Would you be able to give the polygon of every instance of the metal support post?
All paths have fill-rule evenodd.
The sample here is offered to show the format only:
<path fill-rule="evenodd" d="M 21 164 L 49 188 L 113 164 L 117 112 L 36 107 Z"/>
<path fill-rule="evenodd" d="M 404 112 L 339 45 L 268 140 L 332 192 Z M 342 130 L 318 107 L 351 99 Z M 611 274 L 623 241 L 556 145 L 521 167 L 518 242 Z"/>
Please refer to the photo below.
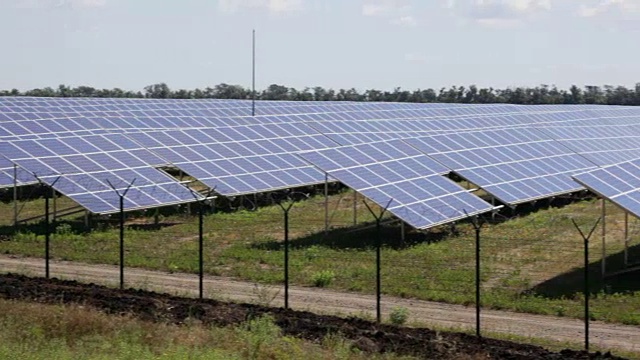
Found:
<path fill-rule="evenodd" d="M 199 233 L 198 239 L 199 239 L 198 245 L 199 251 L 199 298 L 203 300 L 204 294 L 204 284 L 203 286 L 204 278 L 204 261 L 203 257 L 204 227 L 203 225 L 204 221 L 204 204 L 202 201 L 199 205 L 199 223 L 198 230 L 199 228 L 198 234 Z"/>
<path fill-rule="evenodd" d="M 358 193 L 354 190 L 353 201 L 353 226 L 356 226 L 357 224 L 357 197 Z"/>
<path fill-rule="evenodd" d="M 52 192 L 53 208 L 52 221 L 55 222 L 57 218 L 57 195 L 55 189 L 51 188 Z"/>
<path fill-rule="evenodd" d="M 17 169 L 17 165 L 14 164 L 13 172 L 14 178 L 13 190 L 14 216 L 14 225 L 17 226 L 18 224 L 18 188 Z"/>
<path fill-rule="evenodd" d="M 108 179 L 106 180 L 110 187 L 115 191 L 119 198 L 119 220 L 120 224 L 119 233 L 119 251 L 120 283 L 119 285 L 120 289 L 124 289 L 124 228 L 125 224 L 124 203 L 124 199 L 126 195 L 130 189 L 133 185 L 136 179 L 134 178 L 124 191 L 125 192 L 121 193 L 111 183 Z"/>
<path fill-rule="evenodd" d="M 252 34 L 252 116 L 255 116 L 255 110 L 256 92 L 255 88 L 256 78 L 256 38 L 255 33 L 256 35 L 255 29 L 253 29 Z"/>
<path fill-rule="evenodd" d="M 120 289 L 124 289 L 124 226 L 125 222 L 124 207 L 124 196 L 120 196 L 119 201 L 120 216 L 119 217 L 120 222 L 119 235 L 119 245 L 120 279 Z"/>
<path fill-rule="evenodd" d="M 401 238 L 401 243 L 404 244 L 405 242 L 406 236 L 406 232 L 405 225 L 404 221 L 400 220 Z"/>
<path fill-rule="evenodd" d="M 476 272 L 475 276 L 476 306 L 476 336 L 481 338 L 481 320 L 480 316 L 481 306 L 481 289 L 480 285 L 481 281 L 481 277 L 480 270 L 481 272 L 480 261 L 480 226 L 475 225 L 475 252 Z"/>
<path fill-rule="evenodd" d="M 373 211 L 365 201 L 363 201 L 365 205 L 370 212 L 374 217 L 376 221 L 376 320 L 377 324 L 381 324 L 381 248 L 382 244 L 381 223 L 382 218 L 384 214 L 387 210 L 393 199 L 390 199 L 388 203 L 378 215 Z"/>
<path fill-rule="evenodd" d="M 481 246 L 480 239 L 481 229 L 484 223 L 480 222 L 477 214 L 472 220 L 472 224 L 474 228 L 475 232 L 475 295 L 476 329 L 476 336 L 481 338 L 481 260 L 480 256 L 481 252 Z M 468 215 L 465 209 L 464 213 Z"/>
<path fill-rule="evenodd" d="M 45 276 L 48 280 L 50 276 L 50 240 L 51 236 L 49 202 L 50 204 L 49 197 L 49 193 L 46 188 L 44 192 L 45 202 L 44 230 L 45 232 Z M 46 183 L 44 182 L 34 173 L 34 177 L 37 179 L 41 186 L 46 186 Z M 49 185 L 52 189 L 55 184 L 59 181 L 60 177 L 58 177 Z"/>
<path fill-rule="evenodd" d="M 574 225 L 580 234 L 583 239 L 584 243 L 584 286 L 583 293 L 585 300 L 584 314 L 585 336 L 585 349 L 588 353 L 589 349 L 589 342 L 590 320 L 589 301 L 590 297 L 589 274 L 589 240 L 593 234 L 599 223 L 604 218 L 599 218 L 591 229 L 587 236 L 585 235 L 576 222 L 572 219 Z M 604 226 L 604 220 L 603 223 Z"/>
<path fill-rule="evenodd" d="M 379 325 L 381 322 L 381 239 L 381 232 L 380 219 L 377 219 L 376 222 L 376 274 L 376 320 Z"/>
<path fill-rule="evenodd" d="M 285 309 L 289 309 L 289 213 L 288 209 L 292 206 L 290 204 L 289 207 L 284 213 L 284 282 L 285 280 L 284 305 Z"/>
<path fill-rule="evenodd" d="M 48 280 L 50 277 L 50 236 L 51 232 L 50 225 L 49 202 L 49 196 L 47 192 L 45 192 L 45 251 L 45 276 Z"/>
<path fill-rule="evenodd" d="M 286 206 L 282 204 L 282 199 L 274 199 L 278 206 L 283 210 L 284 220 L 284 305 L 285 309 L 289 309 L 289 249 L 290 245 L 289 236 L 289 213 L 291 209 L 294 204 L 292 197 L 293 193 L 287 193 L 287 199 L 289 202 Z"/>
<path fill-rule="evenodd" d="M 624 268 L 628 268 L 628 255 L 629 235 L 629 223 L 628 225 L 629 219 L 629 215 L 627 211 L 625 211 L 625 218 L 624 239 Z"/>
<path fill-rule="evenodd" d="M 496 209 L 495 208 L 495 198 L 493 197 L 491 197 L 491 202 L 492 208 Z M 494 211 L 491 212 L 492 221 L 494 221 L 495 220 L 496 212 Z"/>
<path fill-rule="evenodd" d="M 601 275 L 604 280 L 606 272 L 606 200 L 604 197 L 601 199 L 602 213 L 602 231 L 601 235 L 602 243 L 602 249 L 601 270 Z"/>
<path fill-rule="evenodd" d="M 328 173 L 325 173 L 324 195 L 325 199 L 325 235 L 328 235 L 329 227 L 329 204 L 328 183 Z"/>

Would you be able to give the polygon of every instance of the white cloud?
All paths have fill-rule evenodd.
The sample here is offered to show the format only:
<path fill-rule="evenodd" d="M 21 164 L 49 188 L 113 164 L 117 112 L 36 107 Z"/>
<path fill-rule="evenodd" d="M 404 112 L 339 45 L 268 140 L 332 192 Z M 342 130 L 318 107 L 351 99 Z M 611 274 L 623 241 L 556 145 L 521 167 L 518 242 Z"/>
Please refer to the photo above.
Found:
<path fill-rule="evenodd" d="M 406 16 L 402 16 L 398 18 L 392 19 L 391 22 L 393 24 L 409 27 L 412 27 L 417 26 L 417 20 L 412 16 L 408 15 Z"/>
<path fill-rule="evenodd" d="M 365 2 L 362 6 L 362 15 L 370 17 L 378 17 L 386 19 L 392 24 L 402 26 L 412 27 L 417 25 L 417 21 L 413 14 L 412 15 L 413 9 L 405 0 L 365 0 Z"/>
<path fill-rule="evenodd" d="M 468 18 L 480 25 L 495 28 L 509 28 L 522 24 L 537 14 L 546 12 L 552 10 L 552 0 L 444 0 L 443 7 L 450 9 L 454 15 L 464 18 Z"/>
<path fill-rule="evenodd" d="M 625 13 L 640 12 L 640 1 L 636 0 L 602 0 L 594 5 L 590 6 L 585 5 L 581 5 L 578 10 L 578 15 L 582 17 L 594 17 L 610 11 L 614 9 L 617 9 Z"/>
<path fill-rule="evenodd" d="M 275 14 L 293 13 L 302 10 L 303 7 L 302 0 L 218 0 L 218 8 L 225 13 L 234 13 L 246 8 L 260 8 L 267 9 L 270 13 Z"/>

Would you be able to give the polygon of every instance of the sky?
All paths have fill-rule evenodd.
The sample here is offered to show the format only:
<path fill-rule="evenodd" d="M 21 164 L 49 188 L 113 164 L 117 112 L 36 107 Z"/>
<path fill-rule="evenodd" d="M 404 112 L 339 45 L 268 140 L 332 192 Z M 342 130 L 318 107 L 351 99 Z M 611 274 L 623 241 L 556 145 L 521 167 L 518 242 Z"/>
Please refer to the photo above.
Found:
<path fill-rule="evenodd" d="M 98 88 L 119 88 L 138 91 L 147 85 L 164 82 L 174 89 L 202 88 L 222 83 L 251 86 L 251 32 L 256 29 L 257 89 L 263 89 L 274 83 L 297 88 L 314 87 L 392 90 L 396 87 L 411 90 L 459 85 L 500 88 L 546 84 L 561 87 L 609 84 L 631 86 L 640 81 L 640 0 L 0 0 L 0 32 L 3 36 L 0 54 L 0 89 L 27 89 L 65 84 L 72 86 L 86 85 Z"/>

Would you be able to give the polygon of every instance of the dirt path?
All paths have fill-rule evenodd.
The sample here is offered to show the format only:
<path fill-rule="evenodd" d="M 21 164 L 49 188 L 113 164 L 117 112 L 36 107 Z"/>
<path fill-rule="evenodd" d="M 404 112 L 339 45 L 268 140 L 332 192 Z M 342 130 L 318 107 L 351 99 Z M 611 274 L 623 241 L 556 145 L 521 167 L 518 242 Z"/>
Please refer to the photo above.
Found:
<path fill-rule="evenodd" d="M 558 341 L 578 343 L 582 342 L 584 325 L 581 320 L 490 310 L 482 310 L 482 323 L 483 331 L 511 334 L 526 337 L 544 338 Z M 294 309 L 326 314 L 375 316 L 375 296 L 350 293 L 343 293 L 324 289 L 300 287 L 291 287 L 289 304 Z M 474 328 L 475 324 L 475 309 L 471 307 L 382 296 L 382 314 L 385 319 L 392 308 L 400 306 L 408 308 L 410 321 L 421 325 L 462 329 Z M 234 280 L 227 278 L 208 276 L 205 279 L 205 297 L 240 302 L 259 303 L 282 306 L 283 302 L 283 292 L 281 287 L 269 286 L 257 286 L 253 283 Z M 185 296 L 197 296 L 198 284 L 197 276 L 189 274 L 175 274 L 131 268 L 126 268 L 125 273 L 125 282 L 127 287 L 170 293 Z M 112 286 L 116 286 L 119 278 L 119 270 L 117 266 L 101 265 L 92 265 L 73 262 L 51 261 L 51 277 Z M 640 327 L 591 322 L 591 343 L 602 348 L 640 352 Z M 5 273 L 9 272 L 35 276 L 44 276 L 44 263 L 43 259 L 9 257 L 2 254 L 0 258 L 0 272 Z"/>

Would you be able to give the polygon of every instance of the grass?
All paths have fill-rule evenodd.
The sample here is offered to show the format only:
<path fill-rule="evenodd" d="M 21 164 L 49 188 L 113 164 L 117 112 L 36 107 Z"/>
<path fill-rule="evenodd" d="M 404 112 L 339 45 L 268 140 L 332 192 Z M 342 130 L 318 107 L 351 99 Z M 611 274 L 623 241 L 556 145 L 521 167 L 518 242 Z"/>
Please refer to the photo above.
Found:
<path fill-rule="evenodd" d="M 561 207 L 521 206 L 515 219 L 485 224 L 481 233 L 481 270 L 483 307 L 580 318 L 583 314 L 582 278 L 583 266 L 582 241 L 572 223 L 572 218 L 586 229 L 600 214 L 599 205 L 588 199 Z M 331 289 L 373 293 L 375 289 L 375 230 L 371 223 L 373 219 L 359 197 L 354 227 L 353 192 L 347 191 L 329 197 L 330 228 L 325 237 L 324 198 L 319 195 L 293 205 L 290 215 L 290 282 L 297 285 L 318 286 L 317 274 L 332 272 L 331 281 L 321 284 Z M 400 238 L 400 228 L 392 224 L 382 227 L 382 292 L 390 295 L 471 305 L 474 301 L 474 232 L 471 224 L 462 222 L 453 229 L 443 227 L 426 234 L 408 231 L 404 243 Z M 283 283 L 283 214 L 279 206 L 264 206 L 254 211 L 241 210 L 208 214 L 205 218 L 205 271 L 210 274 L 228 276 L 268 285 Z M 126 266 L 181 272 L 197 272 L 197 217 L 168 213 L 158 226 L 143 216 L 129 219 L 125 234 Z M 640 285 L 632 275 L 605 282 L 600 281 L 601 238 L 598 230 L 591 243 L 591 319 L 635 325 L 640 324 Z M 59 259 L 112 264 L 118 264 L 118 229 L 111 224 L 85 233 L 79 220 L 56 225 L 57 232 L 52 236 L 52 256 Z M 0 241 L 0 252 L 32 256 L 43 256 L 44 238 L 41 226 L 33 225 L 16 230 L 12 227 L 0 228 L 7 241 Z M 607 260 L 609 268 L 622 267 L 623 213 L 609 204 L 607 208 Z M 639 254 L 638 224 L 635 220 L 631 225 L 631 258 Z M 11 214 L 11 204 L 0 204 L 0 214 Z M 35 201 L 24 208 L 40 207 Z"/>
<path fill-rule="evenodd" d="M 326 337 L 320 344 L 282 335 L 279 327 L 268 317 L 257 318 L 236 327 L 217 328 L 194 324 L 182 326 L 145 322 L 125 316 L 110 316 L 93 309 L 77 306 L 47 305 L 0 300 L 0 339 L 0 358 L 5 359 L 213 359 L 296 359 L 304 358 L 321 359 L 411 359 L 390 354 L 379 355 L 363 354 L 351 348 L 351 342 L 335 334 Z"/>

